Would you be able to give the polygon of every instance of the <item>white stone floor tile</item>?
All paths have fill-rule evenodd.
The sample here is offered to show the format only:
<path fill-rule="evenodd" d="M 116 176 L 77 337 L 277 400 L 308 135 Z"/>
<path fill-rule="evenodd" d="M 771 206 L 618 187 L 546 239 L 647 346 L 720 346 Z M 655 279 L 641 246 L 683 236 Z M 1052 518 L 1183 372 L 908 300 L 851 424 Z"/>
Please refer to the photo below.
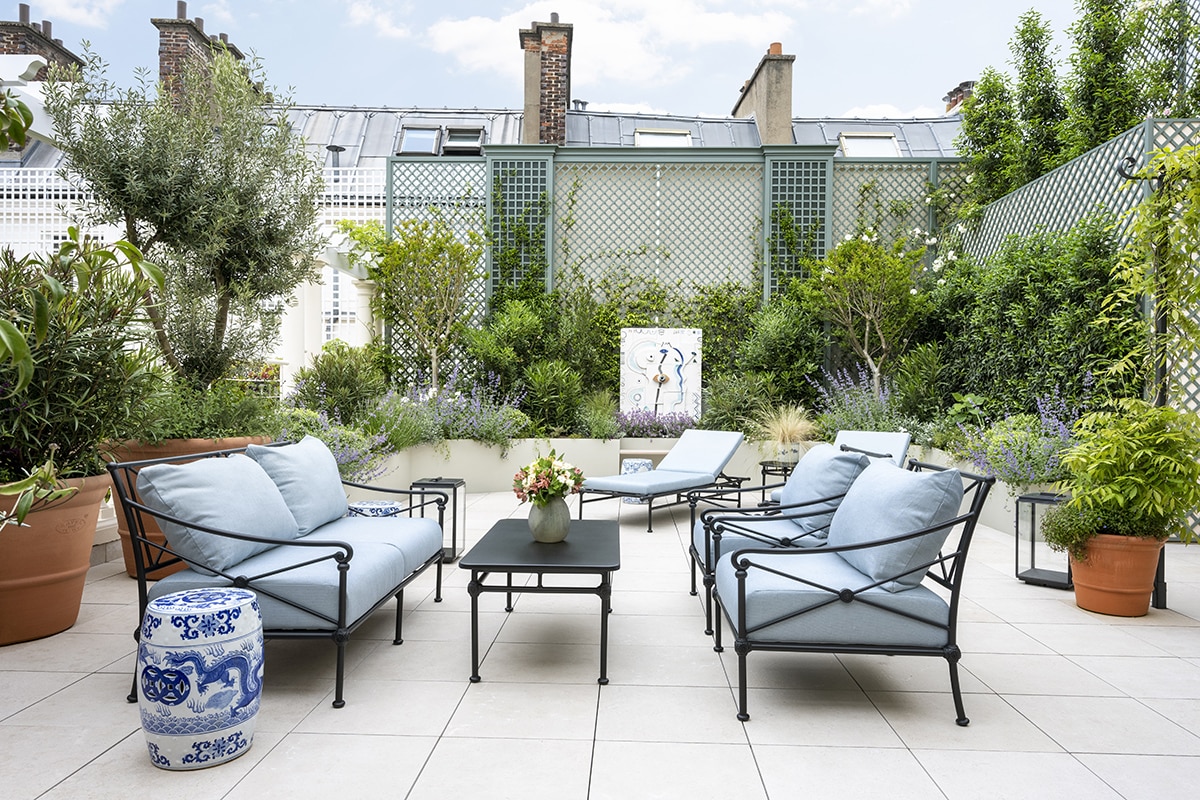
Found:
<path fill-rule="evenodd" d="M 480 597 L 481 684 L 470 684 L 470 572 L 445 565 L 442 603 L 434 603 L 434 574 L 428 571 L 404 591 L 404 645 L 392 646 L 395 604 L 384 605 L 356 633 L 347 649 L 346 708 L 332 709 L 335 649 L 329 640 L 268 641 L 263 701 L 254 744 L 243 757 L 210 769 L 181 773 L 158 770 L 149 761 L 136 707 L 125 700 L 135 659 L 136 585 L 116 562 L 90 569 L 81 614 L 73 629 L 45 640 L 0 647 L 0 794 L 4 799 L 186 797 L 190 800 L 262 797 L 552 798 L 562 800 L 838 797 L 957 798 L 1025 797 L 1158 798 L 1190 796 L 1200 773 L 1200 547 L 1170 547 L 1168 554 L 1168 608 L 1127 620 L 1076 609 L 1072 593 L 1027 585 L 1012 577 L 1012 538 L 983 527 L 977 534 L 960 613 L 961 674 L 969 728 L 956 726 L 946 664 L 940 659 L 754 652 L 749 655 L 749 722 L 735 719 L 737 659 L 726 630 L 725 651 L 717 654 L 704 628 L 702 599 L 689 595 L 687 507 L 656 510 L 654 534 L 645 533 L 645 508 L 607 501 L 587 506 L 587 519 L 621 519 L 623 568 L 614 575 L 607 686 L 598 686 L 599 599 L 593 596 L 518 594 L 514 612 L 504 613 L 502 594 Z M 527 514 L 510 493 L 468 495 L 468 547 L 497 519 Z"/>

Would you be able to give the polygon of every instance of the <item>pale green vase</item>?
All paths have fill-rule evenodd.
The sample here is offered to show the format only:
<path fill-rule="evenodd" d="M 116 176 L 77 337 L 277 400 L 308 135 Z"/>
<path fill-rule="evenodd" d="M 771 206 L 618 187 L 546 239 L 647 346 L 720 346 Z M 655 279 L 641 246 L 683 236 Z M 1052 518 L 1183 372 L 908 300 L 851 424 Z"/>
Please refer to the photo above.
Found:
<path fill-rule="evenodd" d="M 565 540 L 569 531 L 570 519 L 570 511 L 564 497 L 554 497 L 547 501 L 544 505 L 532 504 L 529 514 L 528 523 L 534 540 L 543 543 L 556 543 Z"/>

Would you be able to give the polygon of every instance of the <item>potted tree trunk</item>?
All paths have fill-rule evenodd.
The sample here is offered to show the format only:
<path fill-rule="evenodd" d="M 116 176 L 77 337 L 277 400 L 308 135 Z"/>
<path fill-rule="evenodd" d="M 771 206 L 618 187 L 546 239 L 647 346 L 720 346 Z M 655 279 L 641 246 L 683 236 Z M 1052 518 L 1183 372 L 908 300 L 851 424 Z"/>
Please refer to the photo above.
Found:
<path fill-rule="evenodd" d="M 1070 554 L 1077 605 L 1087 610 L 1122 616 L 1141 616 L 1147 614 L 1160 550 L 1172 534 L 1189 543 L 1197 537 L 1186 516 L 1200 507 L 1200 419 L 1196 414 L 1135 399 L 1114 400 L 1114 408 L 1085 415 L 1075 425 L 1076 442 L 1061 458 L 1070 476 L 1061 484 L 1070 494 L 1070 500 L 1046 513 L 1042 534 L 1050 547 Z"/>
<path fill-rule="evenodd" d="M 78 613 L 100 506 L 110 486 L 101 453 L 154 382 L 149 353 L 140 347 L 142 295 L 161 282 L 161 273 L 124 241 L 107 250 L 83 242 L 73 227 L 55 255 L 47 258 L 0 253 L 0 295 L 11 304 L 0 363 L 0 480 L 6 499 L 0 509 L 0 533 L 0 645 L 44 637 L 73 626 Z"/>

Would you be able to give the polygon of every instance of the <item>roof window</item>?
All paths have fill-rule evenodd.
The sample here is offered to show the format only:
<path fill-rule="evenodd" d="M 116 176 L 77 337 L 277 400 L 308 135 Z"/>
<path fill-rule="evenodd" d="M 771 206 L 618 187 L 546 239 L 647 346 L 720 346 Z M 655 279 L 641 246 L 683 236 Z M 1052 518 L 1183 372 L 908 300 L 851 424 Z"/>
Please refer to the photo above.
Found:
<path fill-rule="evenodd" d="M 839 137 L 842 153 L 844 157 L 876 157 L 895 158 L 901 155 L 899 147 L 895 134 L 891 132 L 841 132 Z"/>
<path fill-rule="evenodd" d="M 440 128 L 429 128 L 403 127 L 402 136 L 398 154 L 437 154 L 441 132 Z"/>
<path fill-rule="evenodd" d="M 692 147 L 692 142 L 691 132 L 687 130 L 671 129 L 654 129 L 640 128 L 635 130 L 635 146 L 642 147 Z"/>

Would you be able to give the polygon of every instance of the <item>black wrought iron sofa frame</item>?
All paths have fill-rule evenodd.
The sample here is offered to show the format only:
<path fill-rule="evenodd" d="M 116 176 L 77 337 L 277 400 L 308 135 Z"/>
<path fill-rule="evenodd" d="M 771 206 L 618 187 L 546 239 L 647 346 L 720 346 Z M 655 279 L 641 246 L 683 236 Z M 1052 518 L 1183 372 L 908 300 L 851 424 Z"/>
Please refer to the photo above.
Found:
<path fill-rule="evenodd" d="M 356 554 L 352 543 L 330 539 L 316 540 L 296 539 L 283 541 L 211 528 L 152 509 L 136 496 L 137 474 L 142 468 L 159 464 L 179 464 L 203 458 L 223 458 L 246 451 L 244 447 L 197 454 L 107 464 L 115 490 L 128 522 L 135 564 L 139 603 L 139 624 L 134 633 L 135 641 L 140 641 L 141 622 L 149 602 L 149 588 L 154 578 L 175 565 L 197 566 L 212 573 L 214 584 L 248 589 L 327 623 L 329 627 L 277 627 L 264 617 L 263 639 L 330 639 L 336 646 L 335 690 L 332 707 L 344 707 L 345 649 L 353 633 L 379 608 L 396 598 L 394 645 L 402 645 L 403 589 L 431 566 L 436 568 L 435 602 L 441 602 L 443 548 L 415 568 L 355 619 L 348 619 L 348 589 Z M 146 534 L 145 519 L 154 518 L 215 536 L 297 550 L 297 560 L 289 565 L 256 574 L 243 574 L 236 564 L 226 570 L 214 569 L 172 549 L 170 544 Z M 337 613 L 333 616 L 284 596 L 263 585 L 264 580 L 320 563 L 332 563 L 338 574 Z M 396 509 L 392 516 L 376 518 L 381 522 L 401 520 L 399 515 L 436 510 L 438 528 L 443 526 L 448 493 L 429 489 L 400 489 L 342 481 L 346 487 L 408 498 L 408 504 Z M 128 701 L 137 703 L 137 678 L 135 674 Z"/>

